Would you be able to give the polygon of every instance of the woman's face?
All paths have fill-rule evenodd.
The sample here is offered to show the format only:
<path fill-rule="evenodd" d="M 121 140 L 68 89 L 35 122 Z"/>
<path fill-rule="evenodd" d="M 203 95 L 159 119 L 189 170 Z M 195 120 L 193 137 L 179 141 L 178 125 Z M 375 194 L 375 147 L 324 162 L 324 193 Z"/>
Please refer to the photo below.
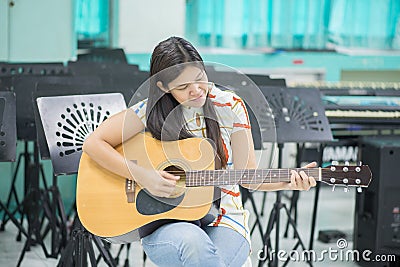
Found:
<path fill-rule="evenodd" d="M 208 82 L 207 76 L 204 70 L 194 66 L 187 66 L 180 75 L 169 83 L 167 84 L 168 88 L 163 88 L 169 93 L 181 104 L 188 107 L 202 107 L 205 103 L 206 99 L 209 89 L 212 84 Z"/>

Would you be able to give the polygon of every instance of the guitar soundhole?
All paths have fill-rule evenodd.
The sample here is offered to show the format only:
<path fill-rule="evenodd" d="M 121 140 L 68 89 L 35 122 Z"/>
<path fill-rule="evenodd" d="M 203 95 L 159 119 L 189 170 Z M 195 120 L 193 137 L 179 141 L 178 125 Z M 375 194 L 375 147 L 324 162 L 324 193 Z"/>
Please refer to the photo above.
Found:
<path fill-rule="evenodd" d="M 173 192 L 170 197 L 173 198 L 179 197 L 185 193 L 185 179 L 186 181 L 185 171 L 181 168 L 177 166 L 173 165 L 166 167 L 164 170 L 174 175 L 179 176 L 180 176 L 180 178 L 177 182 L 175 190 Z"/>
<path fill-rule="evenodd" d="M 140 191 L 137 195 L 136 208 L 138 212 L 144 215 L 154 215 L 166 212 L 172 210 L 180 204 L 184 198 L 185 188 L 184 186 L 185 182 L 185 172 L 181 168 L 174 166 L 168 166 L 164 170 L 181 177 L 177 184 L 176 188 L 170 197 L 167 198 L 154 196 L 145 189 Z"/>

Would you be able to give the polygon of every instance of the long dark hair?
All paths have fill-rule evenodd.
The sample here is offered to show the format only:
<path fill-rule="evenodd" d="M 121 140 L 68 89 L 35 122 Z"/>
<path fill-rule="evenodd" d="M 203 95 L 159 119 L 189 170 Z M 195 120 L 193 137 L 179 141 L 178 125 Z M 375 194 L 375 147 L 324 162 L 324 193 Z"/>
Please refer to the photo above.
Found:
<path fill-rule="evenodd" d="M 194 136 L 185 127 L 186 124 L 181 107 L 176 99 L 170 93 L 166 93 L 159 88 L 156 84 L 157 81 L 161 81 L 165 87 L 171 81 L 175 79 L 183 70 L 187 64 L 183 63 L 189 63 L 205 71 L 203 60 L 198 52 L 191 43 L 184 39 L 179 37 L 170 37 L 157 45 L 152 53 L 150 67 L 150 82 L 149 95 L 146 112 L 147 122 L 147 128 L 156 139 L 166 141 L 177 140 L 189 138 Z M 220 161 L 221 167 L 226 167 L 227 163 L 220 128 L 212 101 L 207 97 L 203 108 L 206 127 L 207 138 L 211 139 L 214 142 L 216 151 Z M 162 71 L 168 69 L 168 72 Z"/>

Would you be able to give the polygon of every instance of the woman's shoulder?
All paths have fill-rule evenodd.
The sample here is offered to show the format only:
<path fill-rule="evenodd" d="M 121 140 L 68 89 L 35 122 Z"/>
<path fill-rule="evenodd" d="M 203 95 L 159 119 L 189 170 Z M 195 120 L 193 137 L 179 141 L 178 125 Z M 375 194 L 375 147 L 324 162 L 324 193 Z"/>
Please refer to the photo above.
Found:
<path fill-rule="evenodd" d="M 215 83 L 210 92 L 210 95 L 213 95 L 220 98 L 225 97 L 237 96 L 237 95 L 234 90 L 231 89 L 227 87 L 216 85 L 215 86 Z"/>
<path fill-rule="evenodd" d="M 146 124 L 146 111 L 147 103 L 148 99 L 146 98 L 129 107 L 132 111 L 133 110 L 140 119 L 145 126 Z"/>
<path fill-rule="evenodd" d="M 146 107 L 148 101 L 147 97 L 146 99 L 141 100 L 132 105 L 130 105 L 130 108 L 134 110 L 142 109 L 142 108 Z"/>
<path fill-rule="evenodd" d="M 242 100 L 234 91 L 226 88 L 220 88 L 217 86 L 213 86 L 213 87 L 209 94 L 210 99 L 211 99 L 216 106 L 231 106 L 235 103 Z"/>

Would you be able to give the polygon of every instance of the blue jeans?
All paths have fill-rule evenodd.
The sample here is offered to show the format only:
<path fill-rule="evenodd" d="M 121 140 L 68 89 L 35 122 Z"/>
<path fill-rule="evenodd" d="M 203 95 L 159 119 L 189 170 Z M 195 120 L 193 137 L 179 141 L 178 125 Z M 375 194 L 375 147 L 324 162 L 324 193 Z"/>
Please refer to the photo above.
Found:
<path fill-rule="evenodd" d="M 222 266 L 242 266 L 249 255 L 250 250 L 250 246 L 246 239 L 240 234 L 230 228 L 206 226 L 205 230 L 191 223 L 183 222 L 177 222 L 164 225 L 160 227 L 151 234 L 142 239 L 142 246 L 148 257 L 158 266 L 211 266 L 215 267 Z"/>

